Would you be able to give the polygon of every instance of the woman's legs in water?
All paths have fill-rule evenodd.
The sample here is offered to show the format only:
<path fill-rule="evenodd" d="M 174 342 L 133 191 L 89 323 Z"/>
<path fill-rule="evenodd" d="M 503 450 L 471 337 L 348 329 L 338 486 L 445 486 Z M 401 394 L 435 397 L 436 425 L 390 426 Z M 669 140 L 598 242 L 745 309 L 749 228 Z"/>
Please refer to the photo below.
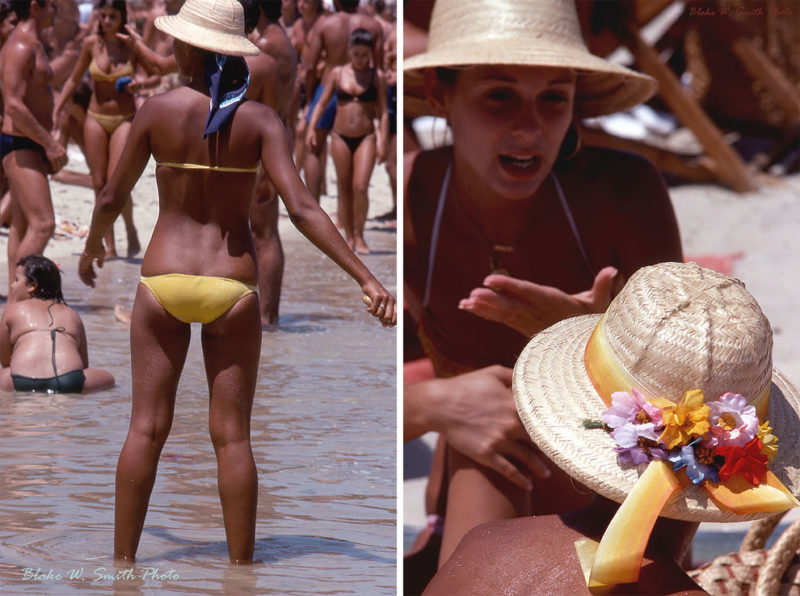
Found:
<path fill-rule="evenodd" d="M 108 160 L 107 179 L 110 177 L 114 170 L 127 140 L 131 124 L 130 122 L 123 122 L 111 135 L 108 150 Z M 132 197 L 129 196 L 121 213 L 126 231 L 127 245 L 128 243 L 126 257 L 131 258 L 135 256 L 140 252 L 141 248 L 133 218 L 133 208 Z"/>
<path fill-rule="evenodd" d="M 132 561 L 135 556 L 145 519 L 161 451 L 170 431 L 177 387 L 190 341 L 190 326 L 175 319 L 168 314 L 145 286 L 139 284 L 131 320 L 132 404 L 130 428 L 117 465 L 116 481 L 114 557 L 120 559 Z"/>
<path fill-rule="evenodd" d="M 368 254 L 369 250 L 364 239 L 364 230 L 369 206 L 368 193 L 368 186 L 375 163 L 376 143 L 376 135 L 372 133 L 364 138 L 356 150 L 353 156 L 353 225 L 355 240 L 355 251 L 360 254 Z"/>
<path fill-rule="evenodd" d="M 227 312 L 211 323 L 203 326 L 201 337 L 210 396 L 209 417 L 209 430 L 217 459 L 218 485 L 230 558 L 233 563 L 247 564 L 253 561 L 258 488 L 257 473 L 250 442 L 250 421 L 260 355 L 262 333 L 257 294 L 250 294 L 239 301 Z"/>

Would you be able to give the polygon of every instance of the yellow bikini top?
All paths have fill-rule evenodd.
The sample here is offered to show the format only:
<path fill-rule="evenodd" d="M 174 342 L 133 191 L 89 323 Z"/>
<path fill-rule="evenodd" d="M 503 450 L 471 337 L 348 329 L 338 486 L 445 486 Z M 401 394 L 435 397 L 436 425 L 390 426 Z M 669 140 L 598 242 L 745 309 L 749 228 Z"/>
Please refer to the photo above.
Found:
<path fill-rule="evenodd" d="M 109 82 L 114 82 L 119 78 L 124 76 L 133 77 L 135 73 L 133 66 L 130 61 L 126 62 L 121 68 L 120 70 L 112 74 L 102 71 L 97 64 L 95 59 L 93 58 L 89 66 L 89 74 L 94 81 Z"/>
<path fill-rule="evenodd" d="M 156 165 L 181 169 L 198 170 L 207 170 L 223 172 L 246 173 L 254 173 L 259 171 L 260 164 L 250 168 L 246 168 L 226 166 L 215 166 L 202 164 L 186 163 L 162 161 L 156 161 Z"/>

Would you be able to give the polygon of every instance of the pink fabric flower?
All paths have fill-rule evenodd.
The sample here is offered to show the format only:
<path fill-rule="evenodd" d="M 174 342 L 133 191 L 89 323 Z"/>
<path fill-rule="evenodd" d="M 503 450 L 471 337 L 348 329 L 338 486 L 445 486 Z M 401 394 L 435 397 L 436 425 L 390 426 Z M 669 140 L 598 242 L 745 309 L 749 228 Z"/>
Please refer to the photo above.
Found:
<path fill-rule="evenodd" d="M 654 459 L 662 459 L 666 458 L 666 452 L 658 442 L 662 420 L 661 410 L 649 403 L 639 391 L 632 389 L 631 393 L 623 392 L 616 392 L 612 394 L 612 406 L 602 414 L 602 421 L 609 427 L 615 430 L 610 433 L 617 443 L 616 451 L 621 463 L 631 463 L 636 465 L 648 462 Z"/>
<path fill-rule="evenodd" d="M 602 414 L 601 419 L 608 427 L 615 429 L 625 424 L 645 424 L 650 423 L 659 428 L 662 424 L 662 417 L 661 410 L 648 402 L 644 395 L 632 387 L 631 393 L 623 392 L 612 392 L 612 406 Z"/>
<path fill-rule="evenodd" d="M 758 434 L 759 422 L 756 412 L 755 407 L 748 405 L 745 396 L 728 392 L 724 394 L 716 401 L 706 402 L 710 409 L 709 419 L 710 429 L 703 446 L 710 448 L 721 446 L 732 446 L 743 447 L 747 444 Z"/>

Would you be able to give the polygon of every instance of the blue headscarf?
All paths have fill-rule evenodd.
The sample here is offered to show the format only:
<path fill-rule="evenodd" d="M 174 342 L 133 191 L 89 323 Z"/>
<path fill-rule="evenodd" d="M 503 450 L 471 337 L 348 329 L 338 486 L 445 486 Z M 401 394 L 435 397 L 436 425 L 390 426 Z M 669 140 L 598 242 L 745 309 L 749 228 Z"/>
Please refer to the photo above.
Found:
<path fill-rule="evenodd" d="M 243 100 L 250 81 L 250 73 L 244 58 L 228 56 L 213 53 L 206 62 L 205 81 L 209 89 L 211 98 L 209 111 L 203 138 L 218 131 L 234 113 Z"/>

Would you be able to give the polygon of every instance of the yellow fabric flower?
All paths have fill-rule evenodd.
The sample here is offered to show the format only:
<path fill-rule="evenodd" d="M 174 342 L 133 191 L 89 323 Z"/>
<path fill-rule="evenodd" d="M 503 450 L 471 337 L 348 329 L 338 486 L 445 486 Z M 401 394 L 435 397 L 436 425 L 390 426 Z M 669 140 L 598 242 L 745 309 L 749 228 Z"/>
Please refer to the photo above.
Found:
<path fill-rule="evenodd" d="M 688 444 L 695 437 L 701 437 L 709 431 L 710 426 L 708 420 L 711 409 L 704 402 L 704 397 L 701 390 L 695 389 L 686 392 L 680 402 L 675 403 L 662 399 L 649 400 L 655 405 L 663 409 L 662 420 L 665 427 L 658 440 L 664 442 L 669 449 Z"/>
<path fill-rule="evenodd" d="M 763 445 L 761 453 L 767 456 L 771 462 L 779 450 L 777 444 L 778 438 L 772 433 L 772 429 L 768 421 L 766 421 L 760 425 L 756 436 L 761 439 Z"/>

